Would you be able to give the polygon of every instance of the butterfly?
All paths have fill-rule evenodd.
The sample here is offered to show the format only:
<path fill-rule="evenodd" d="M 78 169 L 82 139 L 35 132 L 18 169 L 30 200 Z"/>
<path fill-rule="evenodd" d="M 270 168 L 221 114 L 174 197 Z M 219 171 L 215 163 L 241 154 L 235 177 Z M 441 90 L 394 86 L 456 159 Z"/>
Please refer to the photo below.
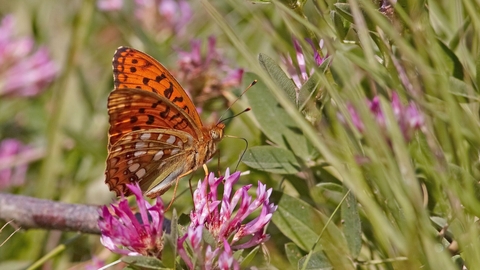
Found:
<path fill-rule="evenodd" d="M 195 106 L 183 88 L 164 66 L 150 56 L 140 51 L 126 47 L 119 47 L 115 52 L 112 62 L 114 78 L 114 89 L 108 97 L 108 110 L 110 126 L 108 140 L 108 154 L 105 173 L 106 177 L 105 181 L 111 191 L 115 191 L 117 196 L 123 195 L 127 196 L 132 194 L 125 184 L 138 182 L 144 194 L 151 198 L 165 193 L 176 180 L 194 171 L 208 161 L 217 152 L 216 144 L 223 138 L 224 123 L 219 123 L 208 126 L 203 125 Z"/>

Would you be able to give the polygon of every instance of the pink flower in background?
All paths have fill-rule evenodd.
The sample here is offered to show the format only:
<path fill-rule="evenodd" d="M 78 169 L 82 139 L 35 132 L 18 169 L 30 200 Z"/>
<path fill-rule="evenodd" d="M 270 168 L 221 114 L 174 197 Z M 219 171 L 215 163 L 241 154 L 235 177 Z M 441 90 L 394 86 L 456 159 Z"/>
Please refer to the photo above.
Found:
<path fill-rule="evenodd" d="M 235 68 L 230 67 L 225 60 L 226 58 L 222 56 L 220 52 L 216 49 L 216 39 L 213 37 L 209 37 L 206 52 L 202 54 L 202 42 L 199 40 L 193 40 L 191 43 L 191 52 L 180 51 L 178 63 L 179 69 L 176 76 L 184 87 L 194 99 L 194 103 L 201 109 L 204 103 L 208 100 L 222 95 L 222 91 L 227 90 L 232 87 L 236 87 L 240 85 L 243 77 L 243 69 Z"/>
<path fill-rule="evenodd" d="M 218 255 L 218 268 L 224 270 L 232 269 L 236 270 L 240 269 L 240 266 L 238 262 L 233 256 L 233 252 L 227 240 L 224 240 L 222 252 Z"/>
<path fill-rule="evenodd" d="M 143 28 L 149 31 L 159 37 L 169 37 L 172 35 L 180 35 L 185 32 L 185 28 L 189 23 L 193 13 L 188 2 L 184 0 L 135 0 L 134 11 L 135 16 L 138 22 L 142 24 Z M 122 10 L 124 4 L 124 0 L 97 0 L 97 6 L 100 10 L 109 12 Z"/>
<path fill-rule="evenodd" d="M 323 57 L 321 56 L 319 52 L 315 46 L 315 45 L 311 39 L 306 39 L 306 40 L 310 45 L 311 46 L 314 53 L 314 60 L 317 66 L 318 66 L 322 65 L 324 61 L 327 57 L 327 55 Z M 321 40 L 319 44 L 319 48 L 322 48 L 323 46 L 323 40 Z"/>
<path fill-rule="evenodd" d="M 103 206 L 100 212 L 100 217 L 98 224 L 102 235 L 100 240 L 104 246 L 113 252 L 124 255 L 137 255 L 150 256 L 160 258 L 163 247 L 163 224 L 164 214 L 163 203 L 161 199 L 157 197 L 156 204 L 151 205 L 144 199 L 140 188 L 137 183 L 136 185 L 127 185 L 135 196 L 141 220 L 137 220 L 137 218 L 129 206 L 127 198 L 122 198 L 116 206 L 112 204 L 110 208 Z"/>
<path fill-rule="evenodd" d="M 303 84 L 307 81 L 311 74 L 314 72 L 313 69 L 307 70 L 306 57 L 312 57 L 309 55 L 305 55 L 300 44 L 297 39 L 293 38 L 293 44 L 295 51 L 295 59 L 292 59 L 290 56 L 284 57 L 282 59 L 287 69 L 287 74 L 291 75 L 291 78 L 297 87 L 301 88 Z M 327 57 L 321 57 L 314 44 L 310 39 L 305 39 L 311 46 L 313 50 L 313 58 L 317 66 L 320 66 Z M 322 47 L 322 43 L 318 46 Z"/>
<path fill-rule="evenodd" d="M 24 184 L 28 167 L 27 163 L 23 163 L 19 165 L 15 165 L 11 167 L 0 170 L 0 191 L 12 186 L 20 186 Z M 15 139 L 6 139 L 0 142 L 0 164 L 3 165 L 9 160 L 16 160 L 15 156 L 17 156 L 22 153 L 30 149 L 30 147 L 24 145 L 19 141 Z"/>
<path fill-rule="evenodd" d="M 88 262 L 83 265 L 84 268 L 82 269 L 87 270 L 97 270 L 105 266 L 105 261 L 96 256 L 92 256 L 92 259 Z"/>
<path fill-rule="evenodd" d="M 192 11 L 190 6 L 187 1 L 183 0 L 135 0 L 135 15 L 137 20 L 141 22 L 144 28 L 149 30 L 159 36 L 182 35 L 185 30 L 185 26 L 189 23 L 192 16 Z"/>
<path fill-rule="evenodd" d="M 123 0 L 98 0 L 97 2 L 97 6 L 100 10 L 107 11 L 117 11 L 122 9 L 123 5 Z"/>
<path fill-rule="evenodd" d="M 18 38 L 14 37 L 14 26 L 15 22 L 13 16 L 8 15 L 2 19 L 0 26 L 0 96 L 21 96 L 25 97 L 39 94 L 50 84 L 57 75 L 58 69 L 56 65 L 50 58 L 47 51 L 44 47 L 35 48 L 34 40 L 30 37 Z"/>
<path fill-rule="evenodd" d="M 410 141 L 412 139 L 413 135 L 416 130 L 421 130 L 424 125 L 424 120 L 423 116 L 416 106 L 416 104 L 411 101 L 406 107 L 402 104 L 396 92 L 392 92 L 391 105 L 397 122 L 406 141 Z M 367 101 L 368 106 L 377 123 L 386 135 L 386 120 L 383 112 L 380 106 L 380 100 L 378 95 L 371 100 Z M 362 133 L 366 130 L 363 123 L 355 108 L 349 103 L 348 109 L 354 126 Z M 340 120 L 345 123 L 346 122 L 342 115 L 339 115 Z"/>
<path fill-rule="evenodd" d="M 243 186 L 232 194 L 234 184 L 239 180 L 240 171 L 230 175 L 228 168 L 224 176 L 216 178 L 213 173 L 206 177 L 203 182 L 199 181 L 198 186 L 194 193 L 194 209 L 190 214 L 191 222 L 187 232 L 178 242 L 179 253 L 189 268 L 193 269 L 193 264 L 184 247 L 184 242 L 188 241 L 189 245 L 192 249 L 191 255 L 195 258 L 197 265 L 205 266 L 205 269 L 229 269 L 239 269 L 238 263 L 233 257 L 232 249 L 242 249 L 256 246 L 268 240 L 269 236 L 265 232 L 265 227 L 278 207 L 268 201 L 273 189 L 268 189 L 259 181 L 255 200 L 247 192 L 253 185 Z M 215 242 L 215 246 L 201 244 L 203 228 L 207 230 Z M 259 216 L 246 223 L 246 218 L 256 210 L 260 210 Z M 217 191 L 218 185 L 224 184 L 222 197 L 218 198 Z"/>

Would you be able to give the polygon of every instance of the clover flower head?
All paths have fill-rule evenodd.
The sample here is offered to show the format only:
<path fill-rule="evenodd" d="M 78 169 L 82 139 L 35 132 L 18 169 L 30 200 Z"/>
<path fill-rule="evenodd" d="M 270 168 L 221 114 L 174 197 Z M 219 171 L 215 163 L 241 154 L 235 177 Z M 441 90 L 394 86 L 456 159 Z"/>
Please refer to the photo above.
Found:
<path fill-rule="evenodd" d="M 162 200 L 158 197 L 155 204 L 151 205 L 143 198 L 141 189 L 138 184 L 132 185 L 127 185 L 135 196 L 139 211 L 140 216 L 139 220 L 129 206 L 126 198 L 121 198 L 118 204 L 112 204 L 110 208 L 105 206 L 100 209 L 100 218 L 98 224 L 101 231 L 101 243 L 107 248 L 113 252 L 124 255 L 137 255 L 150 256 L 160 258 L 163 247 L 163 232 L 162 227 L 164 216 L 164 208 Z"/>
<path fill-rule="evenodd" d="M 273 189 L 268 189 L 259 181 L 255 199 L 247 193 L 253 185 L 243 186 L 234 192 L 234 185 L 239 180 L 240 172 L 230 173 L 228 168 L 224 176 L 216 178 L 212 172 L 203 181 L 199 181 L 197 188 L 194 193 L 194 209 L 190 214 L 191 222 L 186 234 L 178 242 L 179 253 L 190 269 L 196 267 L 185 250 L 184 243 L 188 243 L 192 250 L 193 256 L 197 265 L 202 265 L 207 269 L 239 269 L 239 264 L 233 257 L 233 250 L 243 249 L 256 246 L 268 240 L 269 236 L 265 232 L 265 228 L 278 206 L 268 201 Z M 202 239 L 202 233 L 205 229 L 214 239 L 214 244 L 203 244 L 203 247 L 198 246 L 198 239 Z M 258 216 L 247 223 L 245 219 L 257 210 L 261 210 Z M 223 195 L 218 199 L 218 187 L 223 183 Z"/>
<path fill-rule="evenodd" d="M 233 68 L 228 64 L 224 57 L 216 47 L 216 41 L 215 37 L 209 37 L 207 47 L 204 54 L 202 51 L 202 42 L 199 40 L 193 40 L 191 43 L 191 52 L 179 51 L 179 58 L 178 62 L 179 70 L 176 75 L 179 80 L 185 88 L 195 100 L 195 104 L 201 108 L 207 100 L 220 96 L 223 91 L 232 87 L 236 87 L 240 85 L 243 77 L 243 69 Z"/>
<path fill-rule="evenodd" d="M 55 63 L 51 60 L 45 47 L 39 46 L 37 49 L 33 37 L 16 37 L 14 33 L 15 19 L 12 15 L 7 15 L 0 21 L 0 60 L 0 96 L 21 97 L 27 97 L 34 96 L 42 92 L 53 80 L 57 75 L 58 69 Z"/>

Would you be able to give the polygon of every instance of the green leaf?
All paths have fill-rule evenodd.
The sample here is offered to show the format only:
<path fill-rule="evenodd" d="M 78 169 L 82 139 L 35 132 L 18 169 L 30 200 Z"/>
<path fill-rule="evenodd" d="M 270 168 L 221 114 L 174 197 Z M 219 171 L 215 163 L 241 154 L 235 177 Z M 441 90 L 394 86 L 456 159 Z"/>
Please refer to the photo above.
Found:
<path fill-rule="evenodd" d="M 208 229 L 204 228 L 203 227 L 202 234 L 202 239 L 209 245 L 213 247 L 216 246 L 216 239 Z"/>
<path fill-rule="evenodd" d="M 463 66 L 458 58 L 454 52 L 446 45 L 441 41 L 439 39 L 438 42 L 441 48 L 445 54 L 443 56 L 449 67 L 450 71 L 450 75 L 451 75 L 460 80 L 464 80 Z"/>
<path fill-rule="evenodd" d="M 354 22 L 350 6 L 350 4 L 344 3 L 338 3 L 334 4 L 335 9 L 339 15 L 341 15 L 343 18 L 351 23 L 355 23 Z"/>
<path fill-rule="evenodd" d="M 177 223 L 183 226 L 188 226 L 190 223 L 191 222 L 190 217 L 189 215 L 182 213 L 181 213 L 177 220 Z"/>
<path fill-rule="evenodd" d="M 296 175 L 298 174 L 286 174 L 282 176 L 289 182 L 299 195 L 299 198 L 304 201 L 309 202 L 313 202 L 312 198 L 310 196 L 310 188 L 306 180 L 300 177 Z"/>
<path fill-rule="evenodd" d="M 176 239 L 173 238 L 172 235 L 165 234 L 164 237 L 164 244 L 162 252 L 162 263 L 165 267 L 174 268 L 175 268 L 176 260 L 177 255 L 176 254 L 177 249 L 176 248 Z"/>
<path fill-rule="evenodd" d="M 476 64 L 476 78 L 475 83 L 476 81 L 476 88 L 478 93 L 478 89 L 480 89 L 480 56 L 476 61 L 475 66 Z"/>
<path fill-rule="evenodd" d="M 252 261 L 255 256 L 260 248 L 260 246 L 256 246 L 253 250 L 248 253 L 242 261 L 240 265 L 241 270 L 242 269 L 246 269 L 250 266 L 252 265 Z"/>
<path fill-rule="evenodd" d="M 136 256 L 126 256 L 121 258 L 122 261 L 133 266 L 136 266 L 141 267 L 145 269 L 166 269 L 161 260 L 152 257 Z"/>
<path fill-rule="evenodd" d="M 310 257 L 306 256 L 305 256 L 299 260 L 298 269 L 312 269 L 318 270 L 323 269 L 321 270 L 333 269 L 332 265 L 330 264 L 328 258 L 322 253 L 324 252 L 314 252 Z M 307 263 L 306 267 L 304 264 Z"/>
<path fill-rule="evenodd" d="M 242 161 L 244 163 L 250 167 L 258 170 L 281 174 L 294 174 L 300 171 L 300 166 L 296 158 L 293 153 L 288 150 L 276 147 L 270 146 L 257 146 L 251 148 L 247 150 Z"/>
<path fill-rule="evenodd" d="M 302 201 L 278 191 L 273 191 L 271 200 L 278 205 L 278 209 L 273 216 L 272 220 L 282 233 L 294 242 L 298 246 L 308 252 L 314 245 L 317 237 L 328 218 L 318 211 Z"/>
<path fill-rule="evenodd" d="M 457 267 L 457 269 L 465 269 L 465 262 L 461 255 L 456 255 L 452 257 L 452 261 L 454 262 Z"/>
<path fill-rule="evenodd" d="M 309 160 L 312 155 L 310 152 L 315 152 L 309 146 L 303 133 L 296 123 L 285 111 L 272 94 L 260 80 L 255 86 L 256 90 L 254 91 L 247 91 L 246 95 L 248 99 L 254 115 L 263 133 L 272 141 L 283 148 L 291 150 L 295 153 L 295 155 L 305 160 Z M 247 74 L 244 79 L 247 81 L 252 81 L 255 77 L 251 74 Z"/>
<path fill-rule="evenodd" d="M 446 227 L 448 225 L 448 221 L 444 218 L 436 216 L 431 216 L 430 219 L 436 226 L 438 230 L 439 229 Z"/>
<path fill-rule="evenodd" d="M 299 261 L 302 257 L 302 252 L 294 243 L 290 242 L 290 243 L 285 244 L 285 251 L 287 258 L 291 265 L 293 267 L 297 268 L 299 264 Z"/>
<path fill-rule="evenodd" d="M 277 64 L 273 59 L 268 56 L 264 54 L 259 54 L 259 59 L 258 57 L 259 62 L 262 67 L 270 76 L 273 80 L 287 95 L 292 102 L 298 106 L 298 102 L 296 96 L 296 87 L 292 80 L 291 80 Z"/>
<path fill-rule="evenodd" d="M 450 93 L 451 93 L 456 96 L 458 101 L 463 103 L 467 102 L 471 102 L 472 100 L 468 98 L 470 96 L 468 88 L 469 86 L 463 81 L 451 76 L 449 79 L 450 89 Z"/>
<path fill-rule="evenodd" d="M 433 225 L 433 227 L 435 227 L 437 231 L 442 231 L 443 229 L 445 237 L 450 238 L 454 238 L 454 235 L 451 230 L 448 222 L 445 218 L 436 216 L 431 216 L 430 219 L 432 221 Z"/>
<path fill-rule="evenodd" d="M 319 77 L 317 73 L 313 73 L 309 79 L 304 83 L 299 91 L 298 100 L 299 104 L 299 108 L 304 115 L 305 115 L 306 119 L 312 123 L 315 123 L 321 116 L 321 110 L 317 108 L 317 94 L 319 87 L 320 82 Z M 328 58 L 322 63 L 321 70 L 325 70 L 328 66 Z"/>
<path fill-rule="evenodd" d="M 343 186 L 335 183 L 326 182 L 324 183 L 320 183 L 315 186 L 311 188 L 310 193 L 315 202 L 320 205 L 328 203 L 334 205 L 338 205 L 341 201 L 344 195 Z"/>
<path fill-rule="evenodd" d="M 233 254 L 233 258 L 238 261 L 241 259 L 243 253 L 243 249 L 239 249 L 241 250 L 236 250 Z"/>
<path fill-rule="evenodd" d="M 337 36 L 340 40 L 344 40 L 348 32 L 348 27 L 345 27 L 344 21 L 340 15 L 334 9 L 331 13 L 332 19 L 337 35 Z"/>
<path fill-rule="evenodd" d="M 290 196 L 278 191 L 273 191 L 271 199 L 278 207 L 272 218 L 272 222 L 277 226 L 282 233 L 296 244 L 300 248 L 306 251 L 310 251 L 314 246 L 316 250 L 323 250 L 329 259 L 330 263 L 334 266 L 341 267 L 338 269 L 345 269 L 346 265 L 351 265 L 347 258 L 349 257 L 347 244 L 342 232 L 332 223 L 327 224 L 328 218 L 323 214 L 308 204 L 296 198 Z M 316 242 L 320 233 L 323 232 L 318 244 Z"/>
<path fill-rule="evenodd" d="M 164 248 L 162 252 L 162 261 L 165 266 L 170 267 L 174 269 L 176 268 L 177 249 L 178 227 L 178 218 L 177 214 L 176 209 L 173 209 L 172 213 L 170 230 L 170 234 L 164 234 Z"/>
<path fill-rule="evenodd" d="M 353 16 L 352 10 L 349 3 L 337 3 L 335 4 L 334 5 L 335 9 L 341 17 L 342 17 L 347 21 L 353 24 L 355 23 Z M 364 9 L 362 5 L 360 5 L 360 11 L 364 20 L 365 20 L 368 29 L 372 31 L 375 31 L 376 24 L 373 22 L 368 14 Z"/>
<path fill-rule="evenodd" d="M 344 233 L 348 246 L 353 258 L 356 259 L 360 252 L 362 245 L 362 235 L 361 222 L 357 206 L 357 202 L 355 197 L 352 192 L 349 192 L 346 198 L 341 207 L 341 214 L 343 222 L 343 229 Z"/>
<path fill-rule="evenodd" d="M 319 85 L 319 81 L 318 74 L 317 76 L 315 72 L 302 86 L 299 92 L 299 99 L 298 101 L 301 109 L 305 106 L 308 101 L 313 97 Z"/>

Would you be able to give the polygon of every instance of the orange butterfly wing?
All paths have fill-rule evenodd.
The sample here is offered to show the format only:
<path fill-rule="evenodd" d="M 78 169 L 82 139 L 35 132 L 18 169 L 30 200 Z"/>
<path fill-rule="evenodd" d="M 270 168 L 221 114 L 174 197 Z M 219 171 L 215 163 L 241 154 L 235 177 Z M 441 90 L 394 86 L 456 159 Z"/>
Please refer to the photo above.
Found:
<path fill-rule="evenodd" d="M 126 187 L 127 183 L 139 182 L 142 190 L 152 197 L 166 191 L 175 179 L 193 170 L 210 159 L 216 149 L 215 144 L 222 138 L 224 125 L 220 124 L 210 128 L 204 128 L 193 103 L 181 86 L 165 67 L 148 55 L 135 49 L 121 47 L 115 52 L 112 63 L 114 74 L 114 88 L 108 99 L 108 111 L 110 118 L 109 141 L 106 174 L 106 184 L 119 195 L 132 195 Z"/>
<path fill-rule="evenodd" d="M 169 104 L 173 104 L 180 108 L 191 118 L 193 127 L 199 128 L 203 126 L 202 122 L 195 106 L 183 88 L 164 66 L 150 56 L 140 51 L 126 47 L 119 47 L 115 53 L 112 62 L 114 77 L 114 88 L 119 89 L 123 88 L 138 89 L 154 93 L 167 99 Z M 171 126 L 162 126 L 156 122 L 155 127 L 162 127 L 171 128 Z M 119 133 L 117 137 L 121 137 Z M 166 107 L 167 110 L 171 107 Z M 109 141 L 113 144 L 115 142 Z"/>
<path fill-rule="evenodd" d="M 108 112 L 110 116 L 109 147 L 115 144 L 121 138 L 131 131 L 155 129 L 161 128 L 182 130 L 190 134 L 197 139 L 203 136 L 199 128 L 185 111 L 176 106 L 172 105 L 169 100 L 152 92 L 147 92 L 140 89 L 116 89 L 109 95 L 108 102 Z"/>

